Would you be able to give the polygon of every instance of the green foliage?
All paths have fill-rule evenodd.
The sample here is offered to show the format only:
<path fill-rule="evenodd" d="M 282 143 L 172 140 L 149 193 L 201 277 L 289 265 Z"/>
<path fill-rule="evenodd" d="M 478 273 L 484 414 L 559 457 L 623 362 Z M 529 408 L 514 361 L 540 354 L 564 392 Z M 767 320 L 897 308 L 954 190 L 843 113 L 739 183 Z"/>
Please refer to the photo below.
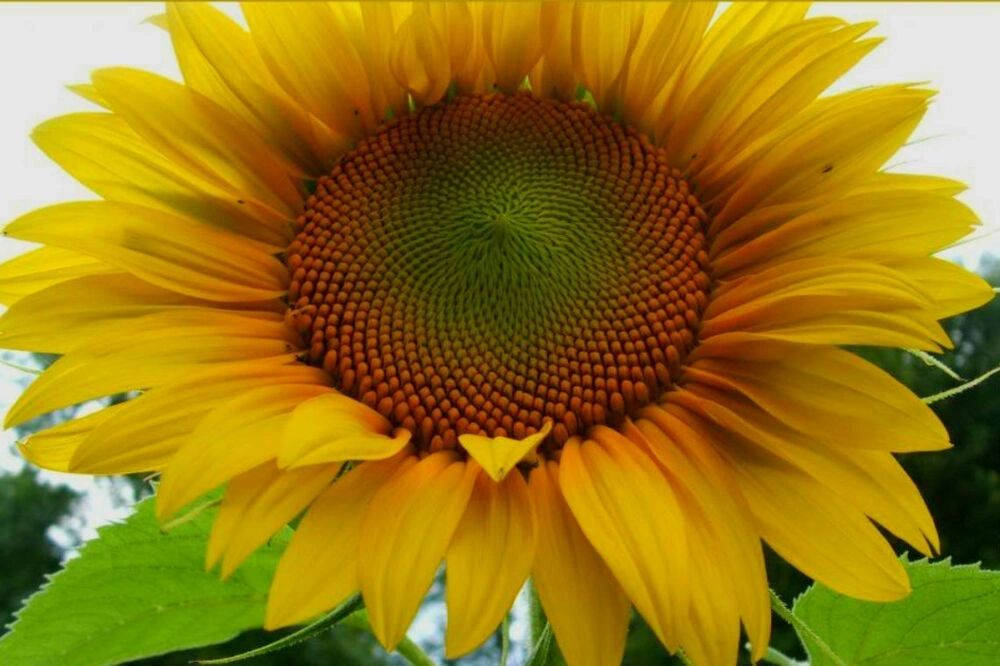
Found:
<path fill-rule="evenodd" d="M 33 470 L 25 469 L 18 474 L 0 474 L 0 562 L 5 563 L 0 581 L 0 628 L 11 622 L 14 612 L 25 598 L 37 588 L 44 575 L 56 569 L 62 557 L 59 549 L 47 536 L 47 530 L 69 512 L 77 494 L 65 487 L 57 487 L 38 483 L 37 475 Z"/>
<path fill-rule="evenodd" d="M 838 663 L 849 664 L 871 663 L 881 666 L 902 666 L 918 663 L 941 665 L 990 666 L 1000 662 L 1000 572 L 981 570 L 978 565 L 952 566 L 949 561 L 908 563 L 904 560 L 914 589 L 908 598 L 892 603 L 874 603 L 855 600 L 836 593 L 818 584 L 814 585 L 796 601 L 793 613 L 807 630 L 798 629 L 810 655 L 812 666 L 830 666 Z"/>
<path fill-rule="evenodd" d="M 138 504 L 136 513 L 124 523 L 101 529 L 100 538 L 90 542 L 43 589 L 29 600 L 9 633 L 0 642 L 0 662 L 28 666 L 98 666 L 226 640 L 245 629 L 261 626 L 268 585 L 288 533 L 255 554 L 232 578 L 224 582 L 203 567 L 206 538 L 213 515 L 209 511 L 165 534 L 156 525 L 151 499 Z"/>

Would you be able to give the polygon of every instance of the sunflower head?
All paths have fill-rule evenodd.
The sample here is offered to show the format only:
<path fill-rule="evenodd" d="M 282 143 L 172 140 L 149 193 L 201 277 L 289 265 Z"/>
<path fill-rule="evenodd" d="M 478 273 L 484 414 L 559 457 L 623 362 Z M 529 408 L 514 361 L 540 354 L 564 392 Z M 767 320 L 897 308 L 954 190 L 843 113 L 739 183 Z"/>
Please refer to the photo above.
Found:
<path fill-rule="evenodd" d="M 244 26 L 205 4 L 172 4 L 156 22 L 170 34 L 184 82 L 123 68 L 99 71 L 79 92 L 103 109 L 55 118 L 35 130 L 38 145 L 103 200 L 54 205 L 11 222 L 5 233 L 43 246 L 0 267 L 0 291 L 9 307 L 0 324 L 0 344 L 61 355 L 9 411 L 7 426 L 86 400 L 136 390 L 135 398 L 42 431 L 20 445 L 25 457 L 46 468 L 83 473 L 162 472 L 157 511 L 165 519 L 215 487 L 226 487 L 206 557 L 227 576 L 284 524 L 303 515 L 273 581 L 265 623 L 271 628 L 302 622 L 361 592 L 376 636 L 390 649 L 402 639 L 442 560 L 447 568 L 447 654 L 464 655 L 493 633 L 529 575 L 570 666 L 619 662 L 633 606 L 667 647 L 700 664 L 735 663 L 742 626 L 758 659 L 767 645 L 770 622 L 762 540 L 800 570 L 841 592 L 869 600 L 897 599 L 909 590 L 905 573 L 874 522 L 926 554 L 939 547 L 931 516 L 892 453 L 947 448 L 947 434 L 929 409 L 893 379 L 842 346 L 897 346 L 936 352 L 951 345 L 938 320 L 987 302 L 993 291 L 977 277 L 932 255 L 966 235 L 977 223 L 952 180 L 882 170 L 918 124 L 931 93 L 916 86 L 890 85 L 831 95 L 823 92 L 880 41 L 865 36 L 872 26 L 806 16 L 805 4 L 736 3 L 717 16 L 714 3 L 247 3 Z"/>

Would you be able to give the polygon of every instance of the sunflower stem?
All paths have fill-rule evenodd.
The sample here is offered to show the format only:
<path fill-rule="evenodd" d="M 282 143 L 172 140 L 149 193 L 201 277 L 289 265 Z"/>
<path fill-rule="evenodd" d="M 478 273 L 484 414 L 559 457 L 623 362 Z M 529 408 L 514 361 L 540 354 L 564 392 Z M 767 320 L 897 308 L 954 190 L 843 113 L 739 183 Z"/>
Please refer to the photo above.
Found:
<path fill-rule="evenodd" d="M 807 666 L 807 662 L 801 662 L 790 657 L 770 646 L 761 660 L 761 663 L 771 664 L 775 666 Z"/>
<path fill-rule="evenodd" d="M 548 626 L 547 618 L 545 616 L 544 611 L 533 582 L 529 581 L 527 584 L 528 588 L 530 633 L 532 645 L 537 645 Z"/>
<path fill-rule="evenodd" d="M 1000 364 L 998 366 L 959 386 L 928 396 L 921 398 L 922 401 L 927 404 L 932 404 L 941 400 L 949 398 L 964 392 L 978 385 L 998 373 L 1000 373 Z"/>
<path fill-rule="evenodd" d="M 501 637 L 501 650 L 499 660 L 499 666 L 506 666 L 509 659 L 510 647 L 510 614 L 508 613 L 504 618 L 500 629 Z"/>
<path fill-rule="evenodd" d="M 417 644 L 405 636 L 397 646 L 395 651 L 409 663 L 414 666 L 437 666 L 436 662 L 427 655 Z M 340 624 L 371 633 L 371 628 L 366 610 L 360 609 L 343 620 Z"/>
<path fill-rule="evenodd" d="M 837 655 L 823 639 L 819 637 L 811 627 L 800 618 L 796 616 L 784 602 L 773 590 L 769 590 L 772 610 L 796 630 L 801 638 L 808 638 L 829 660 L 834 666 L 846 666 L 845 662 Z"/>

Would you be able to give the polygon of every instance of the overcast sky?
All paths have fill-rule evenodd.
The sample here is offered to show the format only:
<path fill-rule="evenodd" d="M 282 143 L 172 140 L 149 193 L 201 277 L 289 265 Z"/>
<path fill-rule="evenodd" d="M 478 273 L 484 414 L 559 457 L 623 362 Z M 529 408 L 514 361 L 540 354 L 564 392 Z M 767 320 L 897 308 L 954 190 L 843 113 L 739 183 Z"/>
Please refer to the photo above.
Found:
<path fill-rule="evenodd" d="M 889 39 L 837 88 L 897 81 L 926 81 L 940 92 L 915 138 L 894 163 L 906 171 L 936 173 L 960 179 L 971 187 L 964 199 L 980 214 L 985 226 L 977 239 L 948 254 L 972 266 L 986 252 L 1000 253 L 1000 135 L 1000 88 L 997 84 L 996 63 L 1000 61 L 1000 4 L 928 3 L 819 3 L 811 13 L 837 15 L 853 20 L 878 20 L 875 32 Z M 92 69 L 112 65 L 127 65 L 178 76 L 166 34 L 143 20 L 161 9 L 153 4 L 109 3 L 33 4 L 0 2 L 0 176 L 0 224 L 39 206 L 66 200 L 93 197 L 41 154 L 28 139 L 33 126 L 53 115 L 89 108 L 87 104 L 65 89 L 64 85 L 86 81 Z M 0 412 L 20 390 L 11 371 L 0 367 Z M 96 503 L 88 513 L 99 523 L 114 514 L 97 493 L 89 501 Z M 7 452 L 10 434 L 4 432 L 0 447 L 0 468 L 11 469 L 19 464 Z M 25 246 L 3 238 L 0 258 L 21 252 Z"/>

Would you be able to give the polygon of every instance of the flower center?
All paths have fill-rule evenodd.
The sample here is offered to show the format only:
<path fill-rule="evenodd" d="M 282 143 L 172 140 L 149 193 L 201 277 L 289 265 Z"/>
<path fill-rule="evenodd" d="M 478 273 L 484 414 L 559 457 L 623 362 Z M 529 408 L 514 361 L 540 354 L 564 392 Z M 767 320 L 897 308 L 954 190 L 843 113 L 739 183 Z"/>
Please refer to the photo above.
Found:
<path fill-rule="evenodd" d="M 466 433 L 521 438 L 538 431 L 549 418 L 554 424 L 546 446 L 556 447 L 595 424 L 614 425 L 673 385 L 681 362 L 692 346 L 709 283 L 703 229 L 706 217 L 683 178 L 644 137 L 583 105 L 520 95 L 463 95 L 448 103 L 428 107 L 386 126 L 343 157 L 309 199 L 285 258 L 293 276 L 289 289 L 290 317 L 309 345 L 308 362 L 328 370 L 337 388 L 376 409 L 396 425 L 410 429 L 418 446 L 433 450 L 456 446 L 458 436 Z"/>

